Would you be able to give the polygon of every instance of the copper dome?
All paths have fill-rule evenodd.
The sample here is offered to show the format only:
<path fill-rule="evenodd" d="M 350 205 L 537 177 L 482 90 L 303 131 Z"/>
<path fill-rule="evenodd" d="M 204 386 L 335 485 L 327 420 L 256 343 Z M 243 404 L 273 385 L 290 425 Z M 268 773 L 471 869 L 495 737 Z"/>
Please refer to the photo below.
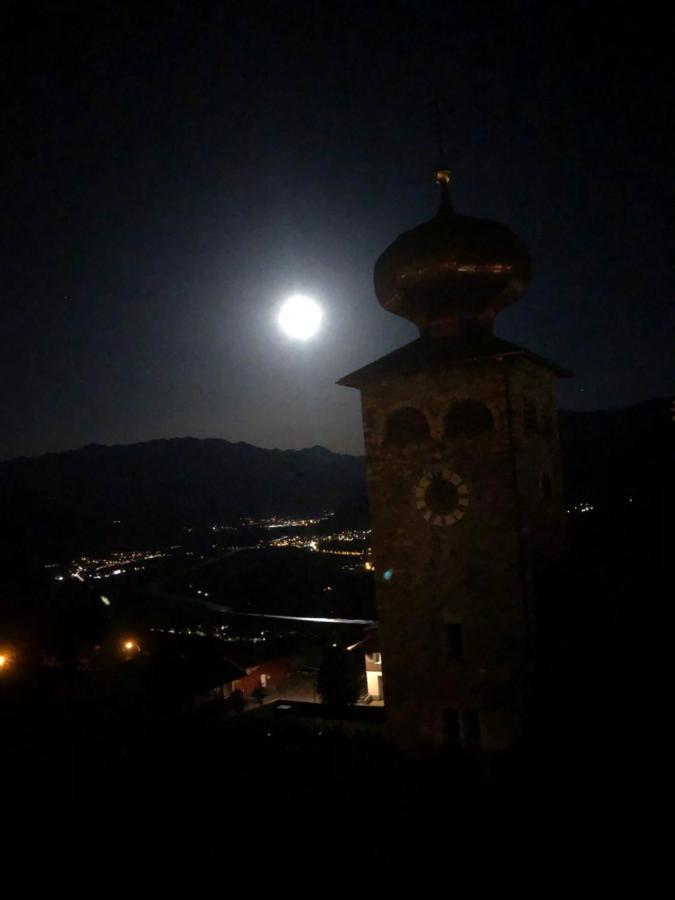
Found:
<path fill-rule="evenodd" d="M 401 235 L 384 251 L 375 264 L 374 281 L 378 301 L 388 311 L 412 320 L 424 335 L 450 335 L 466 330 L 491 330 L 493 319 L 500 310 L 523 294 L 530 281 L 530 260 L 526 246 L 505 226 L 493 221 L 458 215 L 450 203 L 447 185 L 449 174 L 443 169 L 436 176 L 441 185 L 441 203 L 434 218 Z"/>

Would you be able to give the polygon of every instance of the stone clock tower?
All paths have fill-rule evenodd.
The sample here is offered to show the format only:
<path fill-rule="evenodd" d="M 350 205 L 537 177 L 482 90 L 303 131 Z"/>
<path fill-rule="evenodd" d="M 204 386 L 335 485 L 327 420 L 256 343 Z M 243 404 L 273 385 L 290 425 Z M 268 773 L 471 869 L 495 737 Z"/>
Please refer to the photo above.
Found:
<path fill-rule="evenodd" d="M 376 296 L 384 309 L 412 320 L 420 329 L 419 339 L 347 376 L 338 383 L 361 390 L 382 652 L 387 727 L 391 738 L 403 749 L 422 751 L 457 745 L 504 749 L 519 738 L 531 678 L 536 635 L 535 588 L 540 573 L 561 556 L 563 525 L 559 447 L 553 392 L 555 378 L 568 373 L 531 352 L 492 335 L 494 315 L 521 296 L 531 279 L 527 247 L 503 224 L 456 214 L 449 199 L 447 170 L 438 171 L 442 202 L 434 218 L 397 238 L 376 261 L 374 276 Z"/>

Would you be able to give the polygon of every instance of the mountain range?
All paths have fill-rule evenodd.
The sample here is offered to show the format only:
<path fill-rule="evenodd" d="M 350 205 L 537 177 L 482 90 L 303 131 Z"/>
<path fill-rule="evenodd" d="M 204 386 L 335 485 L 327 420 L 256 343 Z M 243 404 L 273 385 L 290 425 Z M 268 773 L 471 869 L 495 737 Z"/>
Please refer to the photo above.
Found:
<path fill-rule="evenodd" d="M 363 458 L 334 453 L 318 446 L 302 450 L 266 449 L 219 439 L 175 438 L 121 446 L 89 445 L 77 450 L 0 462 L 0 562 L 14 559 L 17 555 L 44 558 L 44 552 L 78 552 L 109 543 L 115 534 L 122 534 L 127 545 L 144 540 L 169 540 L 184 526 L 234 523 L 244 516 L 307 515 L 343 508 L 364 510 L 365 470 Z M 583 502 L 604 505 L 624 502 L 630 497 L 643 506 L 662 505 L 675 445 L 675 428 L 668 398 L 658 398 L 629 408 L 591 412 L 561 411 L 559 416 L 567 505 Z"/>
<path fill-rule="evenodd" d="M 354 500 L 364 493 L 364 464 L 361 458 L 333 453 L 319 446 L 301 450 L 264 449 L 248 444 L 216 439 L 175 438 L 121 446 L 89 445 L 77 450 L 31 458 L 21 458 L 0 463 L 0 530 L 6 557 L 18 552 L 30 557 L 37 548 L 42 555 L 48 546 L 54 554 L 104 546 L 150 544 L 173 540 L 183 527 L 235 524 L 241 517 L 318 514 Z"/>

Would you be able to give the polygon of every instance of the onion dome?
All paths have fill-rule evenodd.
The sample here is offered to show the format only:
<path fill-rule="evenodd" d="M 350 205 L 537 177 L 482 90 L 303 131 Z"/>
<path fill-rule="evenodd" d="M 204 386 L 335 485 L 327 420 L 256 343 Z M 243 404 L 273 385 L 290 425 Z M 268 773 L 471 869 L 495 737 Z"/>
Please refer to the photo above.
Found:
<path fill-rule="evenodd" d="M 413 321 L 424 335 L 439 336 L 481 331 L 491 332 L 493 319 L 499 311 L 519 298 L 530 282 L 530 259 L 526 246 L 505 226 L 494 221 L 459 215 L 453 209 L 448 193 L 449 171 L 441 168 L 436 175 L 441 191 L 440 206 L 434 218 L 401 235 L 384 251 L 375 264 L 374 280 L 377 299 L 386 310 Z"/>

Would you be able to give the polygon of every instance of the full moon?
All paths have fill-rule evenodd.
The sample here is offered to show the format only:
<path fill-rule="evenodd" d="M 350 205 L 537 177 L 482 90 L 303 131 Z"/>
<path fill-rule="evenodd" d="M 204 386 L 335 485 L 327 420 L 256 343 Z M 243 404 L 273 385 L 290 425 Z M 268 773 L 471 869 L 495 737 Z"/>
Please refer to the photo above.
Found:
<path fill-rule="evenodd" d="M 312 298 L 297 294 L 287 299 L 283 304 L 278 315 L 278 323 L 281 329 L 290 337 L 301 340 L 306 340 L 315 335 L 319 328 L 323 314 L 319 305 Z"/>

